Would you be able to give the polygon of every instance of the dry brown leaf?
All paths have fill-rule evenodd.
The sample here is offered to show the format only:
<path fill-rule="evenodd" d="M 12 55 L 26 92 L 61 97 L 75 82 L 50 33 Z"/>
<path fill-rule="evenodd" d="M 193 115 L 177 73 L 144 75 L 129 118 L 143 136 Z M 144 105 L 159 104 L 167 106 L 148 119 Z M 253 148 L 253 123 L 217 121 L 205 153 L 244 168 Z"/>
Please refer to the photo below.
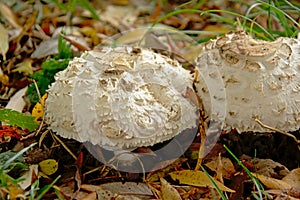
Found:
<path fill-rule="evenodd" d="M 155 171 L 148 173 L 147 178 L 147 182 L 154 182 L 159 181 L 161 177 L 165 177 L 172 169 L 179 167 L 189 159 L 186 158 L 179 158 L 175 161 L 171 163 L 167 167 L 163 168 L 160 170 Z"/>
<path fill-rule="evenodd" d="M 0 12 L 3 17 L 5 17 L 8 22 L 14 27 L 18 29 L 19 29 L 23 28 L 21 27 L 17 17 L 10 7 L 5 4 L 1 2 L 0 3 Z"/>
<path fill-rule="evenodd" d="M 51 39 L 41 42 L 39 45 L 32 54 L 31 57 L 32 58 L 36 58 L 38 59 L 46 57 L 51 55 L 58 54 L 58 39 L 56 38 L 51 38 Z"/>
<path fill-rule="evenodd" d="M 252 173 L 252 175 L 258 179 L 259 179 L 260 182 L 268 188 L 273 189 L 283 189 L 281 190 L 287 189 L 291 189 L 292 187 L 291 185 L 282 180 L 277 179 L 273 178 L 258 174 L 259 173 Z"/>
<path fill-rule="evenodd" d="M 282 180 L 289 184 L 291 187 L 300 189 L 300 168 L 295 168 L 297 169 L 293 169 L 292 172 L 291 170 L 289 174 L 285 176 Z"/>
<path fill-rule="evenodd" d="M 0 39 L 1 37 L 0 44 L 0 51 L 3 57 L 4 62 L 6 59 L 6 54 L 9 48 L 9 43 L 8 38 L 9 40 L 8 33 L 8 32 L 2 24 L 0 22 Z"/>
<path fill-rule="evenodd" d="M 226 158 L 222 157 L 221 160 L 221 167 L 219 164 L 218 157 L 213 157 L 211 161 L 205 164 L 208 168 L 217 173 L 221 173 L 223 178 L 229 178 L 235 173 L 235 169 L 234 166 L 229 158 Z"/>
<path fill-rule="evenodd" d="M 169 183 L 163 178 L 160 178 L 161 188 L 161 195 L 163 200 L 180 200 L 182 199 L 178 191 Z"/>
<path fill-rule="evenodd" d="M 82 200 L 97 200 L 97 193 L 96 192 L 92 192 L 88 194 L 85 196 L 86 197 L 79 199 Z"/>
<path fill-rule="evenodd" d="M 93 185 L 85 184 L 81 185 L 81 189 L 92 192 L 94 191 L 98 194 L 98 198 L 104 200 L 109 200 L 113 198 L 118 199 L 126 200 L 130 200 L 134 199 L 136 200 L 151 199 L 152 195 L 153 195 L 151 189 L 144 183 L 125 182 L 126 183 L 116 182 L 111 182 L 113 183 L 109 183 L 98 185 Z"/>
<path fill-rule="evenodd" d="M 245 160 L 251 163 L 255 166 L 256 171 L 255 172 L 261 175 L 266 175 L 264 176 L 280 179 L 287 175 L 289 172 L 289 171 L 285 166 L 280 163 L 273 161 L 275 160 L 269 159 L 264 159 L 256 158 L 252 158 L 246 155 L 242 155 L 240 158 L 241 160 Z"/>
<path fill-rule="evenodd" d="M 177 171 L 170 173 L 169 174 L 173 180 L 178 180 L 181 184 L 185 184 L 190 185 L 201 187 L 205 187 L 216 188 L 205 173 L 201 171 L 187 170 L 183 170 L 181 171 Z M 227 187 L 220 182 L 216 180 L 213 181 L 217 184 L 216 185 L 220 188 L 220 190 L 228 192 L 235 192 L 235 191 Z"/>

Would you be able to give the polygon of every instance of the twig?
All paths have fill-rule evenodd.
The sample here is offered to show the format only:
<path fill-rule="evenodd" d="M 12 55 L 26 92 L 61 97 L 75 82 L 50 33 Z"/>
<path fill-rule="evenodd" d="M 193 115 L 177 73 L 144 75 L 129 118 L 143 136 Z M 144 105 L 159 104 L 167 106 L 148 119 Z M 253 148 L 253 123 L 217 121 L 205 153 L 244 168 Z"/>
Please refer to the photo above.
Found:
<path fill-rule="evenodd" d="M 277 129 L 273 127 L 271 127 L 262 123 L 259 119 L 255 118 L 255 120 L 258 124 L 264 128 L 271 130 L 275 132 L 276 132 L 280 133 L 289 137 L 292 137 L 297 144 L 300 144 L 300 140 L 299 140 L 293 135 L 287 132 Z"/>
<path fill-rule="evenodd" d="M 26 136 L 21 138 L 20 140 L 24 140 L 38 135 L 41 131 L 44 124 L 45 114 L 45 107 L 42 101 L 42 99 L 39 89 L 35 80 L 33 80 L 33 83 L 37 92 L 38 97 L 39 99 L 39 103 L 41 104 L 43 111 L 43 115 L 42 120 L 39 126 L 38 130 Z"/>
<path fill-rule="evenodd" d="M 76 160 L 77 160 L 77 158 L 69 148 L 65 145 L 63 141 L 62 141 L 54 134 L 51 135 L 66 149 L 64 150 L 67 150 L 70 155 Z"/>

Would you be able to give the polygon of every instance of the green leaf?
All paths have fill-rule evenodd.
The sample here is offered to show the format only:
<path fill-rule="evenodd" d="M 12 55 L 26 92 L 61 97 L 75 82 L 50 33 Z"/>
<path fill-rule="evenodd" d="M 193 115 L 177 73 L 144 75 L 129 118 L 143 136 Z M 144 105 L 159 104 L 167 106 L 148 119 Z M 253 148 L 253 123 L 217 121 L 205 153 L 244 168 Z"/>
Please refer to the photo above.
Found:
<path fill-rule="evenodd" d="M 15 125 L 19 127 L 27 129 L 31 131 L 35 130 L 39 125 L 38 123 L 34 121 L 35 117 L 31 116 L 28 116 L 22 113 L 9 109 L 1 109 L 0 112 L 0 121 L 8 124 L 13 126 Z"/>
<path fill-rule="evenodd" d="M 46 89 L 47 91 L 49 85 L 55 80 L 54 77 L 56 73 L 64 69 L 68 66 L 69 60 L 70 59 L 58 59 L 60 60 L 53 59 L 49 59 L 42 63 L 42 70 L 36 72 L 30 77 L 36 80 L 39 91 L 42 97 L 46 92 Z M 29 98 L 31 103 L 35 104 L 39 101 L 39 97 L 37 93 L 36 88 L 34 84 L 30 84 L 26 93 L 26 94 Z"/>

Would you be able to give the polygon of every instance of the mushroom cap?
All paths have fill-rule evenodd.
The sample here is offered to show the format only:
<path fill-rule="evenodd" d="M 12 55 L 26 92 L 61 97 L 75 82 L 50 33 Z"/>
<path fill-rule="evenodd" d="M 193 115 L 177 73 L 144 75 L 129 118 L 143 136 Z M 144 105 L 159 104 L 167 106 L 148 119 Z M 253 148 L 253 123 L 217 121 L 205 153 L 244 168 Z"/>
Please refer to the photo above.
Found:
<path fill-rule="evenodd" d="M 203 101 L 204 107 L 209 114 L 217 115 L 221 113 L 211 113 L 211 96 L 207 85 L 215 83 L 218 76 L 223 83 L 224 89 L 220 88 L 215 89 L 221 91 L 225 89 L 226 99 L 213 96 L 215 104 L 224 102 L 225 108 L 224 116 L 219 116 L 219 118 L 224 117 L 225 121 L 223 129 L 228 130 L 235 127 L 239 132 L 251 131 L 256 132 L 269 132 L 271 131 L 260 126 L 255 120 L 256 118 L 266 125 L 282 130 L 289 131 L 294 131 L 300 129 L 300 41 L 296 39 L 283 37 L 279 38 L 275 41 L 271 42 L 254 39 L 243 31 L 230 33 L 205 43 L 202 51 L 196 60 L 196 65 L 201 75 L 198 76 L 199 81 L 196 85 L 197 91 Z"/>
<path fill-rule="evenodd" d="M 192 88 L 193 78 L 191 73 L 183 68 L 179 63 L 167 57 L 146 49 L 126 47 L 119 47 L 115 48 L 105 47 L 86 52 L 79 58 L 75 58 L 71 61 L 66 69 L 56 74 L 55 81 L 48 90 L 48 96 L 46 103 L 45 119 L 51 129 L 66 138 L 72 138 L 81 142 L 90 142 L 110 150 L 132 149 L 143 146 L 148 146 L 168 140 L 175 136 L 185 129 L 196 127 L 197 121 L 196 107 L 190 99 L 185 97 L 187 90 Z"/>

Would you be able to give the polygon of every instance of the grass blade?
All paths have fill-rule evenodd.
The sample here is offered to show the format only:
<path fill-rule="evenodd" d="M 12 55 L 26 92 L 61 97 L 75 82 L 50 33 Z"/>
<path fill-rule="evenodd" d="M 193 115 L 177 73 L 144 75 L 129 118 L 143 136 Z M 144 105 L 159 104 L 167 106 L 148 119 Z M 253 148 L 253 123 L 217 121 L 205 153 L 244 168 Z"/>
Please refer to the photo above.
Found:
<path fill-rule="evenodd" d="M 259 197 L 259 199 L 263 199 L 262 194 L 262 190 L 264 190 L 262 186 L 259 182 L 251 173 L 245 165 L 237 158 L 229 148 L 225 145 L 224 146 L 224 147 L 237 162 L 245 171 L 248 175 L 255 185 L 257 189 Z"/>

